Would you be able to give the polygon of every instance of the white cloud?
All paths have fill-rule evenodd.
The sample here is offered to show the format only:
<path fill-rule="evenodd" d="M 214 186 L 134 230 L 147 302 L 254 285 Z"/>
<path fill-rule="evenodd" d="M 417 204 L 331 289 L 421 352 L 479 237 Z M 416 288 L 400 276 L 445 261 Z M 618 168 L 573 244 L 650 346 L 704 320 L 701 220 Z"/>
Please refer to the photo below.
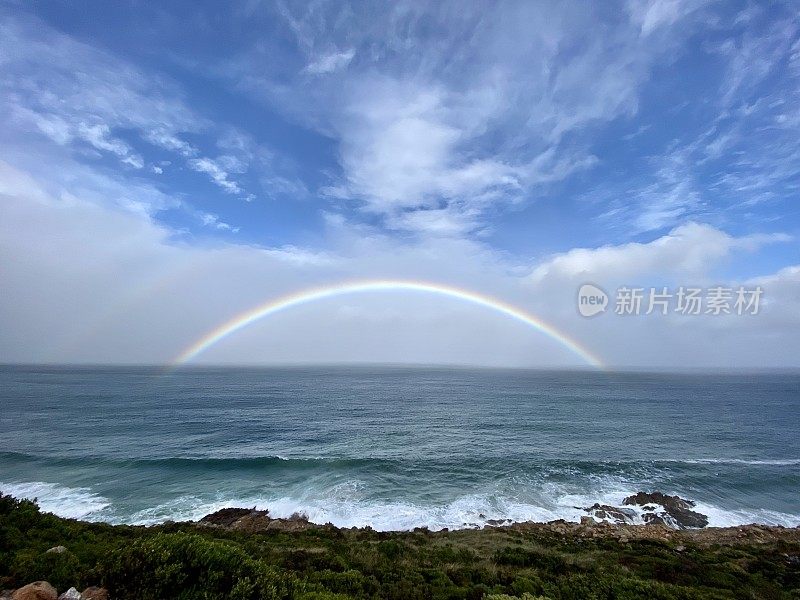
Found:
<path fill-rule="evenodd" d="M 166 362 L 208 330 L 241 311 L 279 295 L 332 282 L 371 277 L 433 280 L 491 294 L 532 312 L 575 337 L 612 364 L 673 366 L 728 365 L 796 365 L 797 329 L 799 266 L 759 279 L 768 301 L 762 317 L 696 320 L 579 318 L 573 302 L 578 283 L 591 274 L 600 285 L 621 277 L 680 278 L 712 276 L 714 266 L 739 253 L 785 239 L 777 235 L 735 237 L 705 225 L 688 225 L 650 243 L 574 250 L 546 260 L 525 277 L 525 266 L 474 242 L 452 237 L 400 242 L 369 227 L 354 229 L 333 214 L 329 220 L 326 253 L 292 246 L 269 248 L 219 243 L 190 245 L 145 214 L 70 194 L 59 185 L 0 163 L 0 258 L 5 266 L 0 275 L 1 361 Z M 552 341 L 498 314 L 451 300 L 391 293 L 320 302 L 255 325 L 209 351 L 203 358 L 211 362 L 286 362 L 393 361 L 528 366 L 580 365 L 574 356 Z M 220 222 L 212 215 L 206 219 L 211 227 Z"/>
<path fill-rule="evenodd" d="M 714 50 L 727 59 L 726 71 L 722 86 L 722 103 L 728 105 L 748 99 L 750 95 L 757 92 L 758 85 L 776 69 L 792 51 L 791 47 L 798 33 L 798 25 L 794 19 L 776 21 L 763 33 L 756 33 L 757 29 L 749 30 L 740 36 L 734 36 L 727 39 Z"/>
<path fill-rule="evenodd" d="M 774 274 L 753 278 L 747 282 L 749 286 L 760 285 L 765 291 L 764 311 L 762 319 L 758 324 L 762 331 L 768 331 L 780 335 L 790 331 L 796 331 L 800 325 L 800 310 L 786 310 L 786 308 L 794 305 L 800 297 L 800 264 L 783 268 Z"/>
<path fill-rule="evenodd" d="M 194 170 L 209 175 L 213 182 L 229 194 L 240 194 L 243 190 L 237 183 L 229 178 L 229 173 L 216 161 L 206 157 L 187 160 L 188 166 Z"/>
<path fill-rule="evenodd" d="M 65 142 L 69 139 L 68 131 L 101 149 L 120 155 L 123 149 L 121 140 L 110 138 L 110 132 L 118 127 L 144 131 L 157 128 L 168 132 L 195 131 L 206 123 L 184 104 L 177 88 L 167 80 L 152 73 L 145 73 L 108 53 L 97 49 L 57 32 L 41 22 L 4 15 L 0 30 L 0 48 L 5 58 L 0 67 L 3 73 L 2 88 L 6 95 L 6 109 L 19 118 L 36 119 L 40 129 Z"/>
<path fill-rule="evenodd" d="M 70 125 L 62 119 L 54 115 L 48 114 L 38 114 L 19 107 L 18 114 L 23 114 L 33 122 L 39 130 L 56 143 L 61 145 L 65 145 L 73 140 L 73 136 Z"/>
<path fill-rule="evenodd" d="M 0 274 L 0 318 L 4 331 L 0 345 L 1 360 L 160 362 L 176 350 L 173 334 L 185 342 L 195 334 L 197 326 L 220 318 L 241 302 L 252 302 L 273 292 L 275 285 L 291 287 L 304 284 L 296 274 L 298 264 L 312 264 L 313 254 L 305 250 L 224 245 L 194 248 L 183 242 L 175 232 L 156 224 L 148 214 L 120 205 L 113 209 L 104 198 L 89 199 L 60 190 L 54 196 L 46 188 L 60 189 L 51 181 L 43 188 L 35 178 L 0 161 L 0 256 L 10 266 Z M 227 227 L 214 216 L 197 214 L 212 227 Z M 204 307 L 196 312 L 195 293 Z"/>
<path fill-rule="evenodd" d="M 191 157 L 197 155 L 199 150 L 186 141 L 182 140 L 175 134 L 163 129 L 156 129 L 144 132 L 144 138 L 151 143 L 162 148 L 178 153 L 186 157 Z"/>
<path fill-rule="evenodd" d="M 587 148 L 591 127 L 637 111 L 639 88 L 647 80 L 651 66 L 663 56 L 672 57 L 692 28 L 686 20 L 696 7 L 674 2 L 639 5 L 605 25 L 604 35 L 595 35 L 599 16 L 574 4 L 510 3 L 488 11 L 461 3 L 421 4 L 407 3 L 377 11 L 354 5 L 320 3 L 300 9 L 280 6 L 279 15 L 295 34 L 299 49 L 325 77 L 312 80 L 263 67 L 265 54 L 271 53 L 270 38 L 261 39 L 251 52 L 218 68 L 238 85 L 339 141 L 342 176 L 323 190 L 381 217 L 391 227 L 429 232 L 464 233 L 481 227 L 482 216 L 494 208 L 543 194 L 546 186 L 597 163 Z M 330 52 L 330 48 L 348 48 L 360 59 L 354 64 L 349 49 L 344 57 Z M 649 32 L 646 41 L 639 36 L 644 27 Z"/>
<path fill-rule="evenodd" d="M 701 193 L 697 190 L 692 170 L 692 153 L 682 147 L 652 161 L 658 165 L 651 182 L 635 190 L 631 197 L 639 202 L 633 206 L 633 224 L 635 232 L 644 232 L 663 229 L 681 221 L 685 216 L 698 210 L 701 204 Z M 630 202 L 630 197 L 622 201 L 626 203 Z"/>
<path fill-rule="evenodd" d="M 538 285 L 553 281 L 568 281 L 574 284 L 590 281 L 611 286 L 622 285 L 634 285 L 643 279 L 684 277 L 690 279 L 681 283 L 689 285 L 708 279 L 717 265 L 734 251 L 753 252 L 765 244 L 787 242 L 793 239 L 785 234 L 757 234 L 735 237 L 708 225 L 696 223 L 688 223 L 674 229 L 667 234 L 646 243 L 630 243 L 592 248 L 576 248 L 548 259 L 532 272 L 531 281 Z"/>
<path fill-rule="evenodd" d="M 143 167 L 143 159 L 124 141 L 113 136 L 110 127 L 100 122 L 89 124 L 78 120 L 72 123 L 57 115 L 49 113 L 37 113 L 22 106 L 10 104 L 5 108 L 10 112 L 11 122 L 26 122 L 31 124 L 48 138 L 57 144 L 66 146 L 76 141 L 85 142 L 98 151 L 110 153 L 118 157 L 121 162 L 138 169 Z"/>
<path fill-rule="evenodd" d="M 744 366 L 758 368 L 796 367 L 800 343 L 792 333 L 797 328 L 799 267 L 786 268 L 776 274 L 745 281 L 721 275 L 732 261 L 742 260 L 745 253 L 755 253 L 765 245 L 791 241 L 786 234 L 761 234 L 736 237 L 707 225 L 690 223 L 647 243 L 630 243 L 592 248 L 576 248 L 549 258 L 535 268 L 528 280 L 532 296 L 536 299 L 536 310 L 559 314 L 562 319 L 576 318 L 575 333 L 603 356 L 608 364 L 620 367 L 674 368 L 685 369 Z M 761 285 L 764 290 L 759 315 L 689 316 L 679 314 L 624 316 L 613 315 L 615 292 L 621 286 L 644 288 L 645 299 L 648 289 L 666 287 L 671 294 L 680 286 L 707 288 L 722 284 L 731 287 Z M 576 317 L 575 300 L 579 286 L 587 282 L 597 284 L 612 296 L 608 313 L 591 319 Z"/>
<path fill-rule="evenodd" d="M 708 122 L 697 129 L 690 125 L 683 126 L 680 138 L 673 140 L 658 154 L 647 158 L 644 169 L 619 183 L 604 183 L 592 195 L 608 200 L 603 222 L 637 233 L 671 228 L 687 219 L 714 220 L 719 224 L 731 223 L 736 219 L 776 219 L 781 215 L 764 211 L 753 215 L 752 207 L 792 198 L 796 190 L 796 179 L 800 169 L 800 153 L 796 141 L 800 133 L 800 119 L 796 118 L 800 104 L 800 70 L 792 70 L 792 42 L 800 32 L 795 23 L 778 19 L 767 24 L 752 23 L 743 31 L 736 28 L 726 30 L 726 41 L 708 47 L 714 57 L 722 61 L 723 75 L 719 89 L 693 103 L 709 115 Z M 760 12 L 750 18 L 758 21 Z"/>
<path fill-rule="evenodd" d="M 219 230 L 230 231 L 233 233 L 237 233 L 240 229 L 237 227 L 233 227 L 229 224 L 219 219 L 219 216 L 212 213 L 200 213 L 199 217 L 203 224 Z"/>
<path fill-rule="evenodd" d="M 0 88 L 6 96 L 0 110 L 16 128 L 15 134 L 22 137 L 32 130 L 40 132 L 56 143 L 67 146 L 82 142 L 101 152 L 110 153 L 130 167 L 142 170 L 146 160 L 117 134 L 122 130 L 160 148 L 184 157 L 192 169 L 208 174 L 213 182 L 228 193 L 242 193 L 242 187 L 228 175 L 245 171 L 243 157 L 223 156 L 220 162 L 198 156 L 201 150 L 181 137 L 186 134 L 216 133 L 214 125 L 187 106 L 181 91 L 172 81 L 156 73 L 143 71 L 110 53 L 80 42 L 49 27 L 42 22 L 4 15 L 0 28 L 0 52 L 7 58 L 0 63 Z"/>
<path fill-rule="evenodd" d="M 673 25 L 688 14 L 702 6 L 705 2 L 694 0 L 634 0 L 628 3 L 632 21 L 640 25 L 642 36 L 647 36 L 662 27 Z"/>
<path fill-rule="evenodd" d="M 341 52 L 334 52 L 320 56 L 315 60 L 307 65 L 303 70 L 307 73 L 317 75 L 331 73 L 347 67 L 355 55 L 355 50 L 351 49 Z"/>
<path fill-rule="evenodd" d="M 279 176 L 270 176 L 261 178 L 261 186 L 267 196 L 271 197 L 275 197 L 280 194 L 295 199 L 307 198 L 311 194 L 303 182 L 297 179 L 290 179 Z M 255 200 L 256 195 L 248 195 L 245 200 L 251 201 Z"/>
<path fill-rule="evenodd" d="M 78 125 L 77 131 L 80 137 L 97 149 L 107 151 L 122 157 L 126 157 L 131 153 L 131 149 L 126 143 L 121 140 L 112 138 L 110 129 L 107 125 L 101 124 L 88 125 L 84 123 Z"/>
<path fill-rule="evenodd" d="M 139 156 L 134 154 L 132 155 L 128 155 L 121 159 L 121 162 L 130 166 L 135 169 L 142 169 L 144 166 L 144 160 Z"/>
<path fill-rule="evenodd" d="M 799 266 L 756 278 L 766 289 L 764 316 L 752 319 L 580 319 L 573 304 L 577 285 L 589 279 L 610 289 L 617 284 L 720 283 L 731 260 L 789 238 L 783 234 L 731 235 L 719 225 L 677 224 L 704 213 L 708 203 L 704 188 L 752 192 L 752 202 L 774 184 L 790 182 L 800 158 L 797 148 L 796 79 L 789 78 L 775 97 L 758 98 L 757 85 L 780 67 L 797 74 L 797 43 L 749 39 L 716 49 L 731 63 L 723 84 L 724 111 L 746 113 L 765 132 L 759 152 L 739 156 L 736 169 L 702 186 L 694 169 L 740 152 L 745 134 L 721 118 L 694 139 L 678 140 L 651 163 L 651 176 L 632 182 L 612 208 L 628 234 L 672 227 L 670 232 L 648 242 L 571 249 L 531 265 L 474 241 L 492 210 L 546 195 L 549 186 L 600 163 L 589 149 L 595 127 L 636 114 L 640 91 L 656 62 L 674 60 L 693 28 L 696 5 L 664 0 L 629 4 L 629 11 L 600 20 L 593 7 L 564 4 L 507 3 L 490 12 L 460 3 L 398 4 L 377 15 L 337 3 L 305 5 L 298 17 L 282 9 L 302 51 L 293 63 L 262 60 L 272 38 L 258 40 L 252 52 L 224 70 L 238 85 L 337 142 L 342 176 L 332 175 L 327 191 L 334 204 L 349 201 L 381 226 L 356 225 L 340 214 L 327 212 L 325 232 L 312 234 L 315 247 L 288 245 L 272 248 L 220 241 L 235 238 L 236 224 L 166 193 L 167 178 L 148 185 L 141 173 L 92 167 L 85 153 L 106 154 L 136 168 L 163 173 L 165 150 L 175 161 L 207 176 L 225 192 L 252 199 L 236 176 L 245 172 L 263 183 L 267 195 L 309 196 L 307 188 L 281 170 L 281 160 L 241 131 L 208 123 L 188 107 L 182 92 L 171 82 L 37 23 L 10 16 L 0 27 L 1 112 L 9 127 L 0 165 L 0 324 L 0 360 L 163 362 L 219 322 L 266 299 L 311 286 L 364 277 L 425 279 L 464 287 L 499 297 L 540 315 L 616 365 L 794 365 L 800 353 L 797 330 Z M 253 327 L 209 352 L 208 361 L 427 361 L 529 366 L 578 364 L 562 347 L 502 317 L 448 300 L 390 294 L 314 304 Z M 154 216 L 169 209 L 207 227 L 194 234 L 160 225 Z M 743 56 L 761 58 L 768 57 L 750 81 L 736 77 Z"/>

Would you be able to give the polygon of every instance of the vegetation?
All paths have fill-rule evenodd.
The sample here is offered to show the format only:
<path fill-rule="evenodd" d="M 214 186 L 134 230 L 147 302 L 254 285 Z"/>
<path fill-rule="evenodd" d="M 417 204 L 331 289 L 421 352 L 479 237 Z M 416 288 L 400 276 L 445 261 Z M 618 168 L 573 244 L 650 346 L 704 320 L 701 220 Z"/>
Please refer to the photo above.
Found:
<path fill-rule="evenodd" d="M 112 598 L 146 600 L 187 599 L 271 599 L 334 600 L 378 598 L 405 600 L 484 599 L 488 600 L 599 599 L 800 598 L 800 543 L 779 539 L 760 544 L 689 544 L 657 539 L 635 539 L 625 542 L 607 537 L 562 536 L 510 528 L 431 533 L 424 531 L 389 533 L 321 527 L 295 531 L 273 530 L 254 534 L 182 523 L 148 527 L 116 526 L 68 520 L 40 512 L 35 502 L 0 495 L 0 589 L 18 587 L 35 580 L 47 580 L 61 592 L 71 586 L 102 585 L 110 590 Z M 45 552 L 56 545 L 66 546 L 67 552 Z"/>

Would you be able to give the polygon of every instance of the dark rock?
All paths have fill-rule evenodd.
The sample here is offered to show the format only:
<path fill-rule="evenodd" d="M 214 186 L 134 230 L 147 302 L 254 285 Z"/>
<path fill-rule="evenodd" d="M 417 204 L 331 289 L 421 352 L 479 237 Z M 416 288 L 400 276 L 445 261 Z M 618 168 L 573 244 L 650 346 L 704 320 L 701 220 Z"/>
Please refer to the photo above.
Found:
<path fill-rule="evenodd" d="M 37 581 L 16 590 L 11 596 L 12 600 L 57 600 L 58 596 L 54 587 L 45 581 Z"/>
<path fill-rule="evenodd" d="M 684 529 L 666 513 L 657 514 L 653 513 L 649 513 L 642 516 L 645 525 L 661 525 L 678 529 Z"/>
<path fill-rule="evenodd" d="M 320 528 L 320 526 L 312 523 L 306 519 L 289 519 L 275 519 L 270 521 L 267 529 L 272 530 L 277 530 L 289 532 Z M 365 527 L 363 531 L 373 531 L 369 528 Z"/>
<path fill-rule="evenodd" d="M 263 532 L 269 530 L 294 531 L 301 531 L 309 529 L 326 527 L 309 522 L 307 514 L 295 513 L 288 518 L 270 518 L 268 510 L 263 510 L 236 508 L 227 508 L 203 517 L 197 525 L 215 527 L 251 533 Z"/>
<path fill-rule="evenodd" d="M 205 516 L 198 522 L 223 527 L 230 527 L 240 519 L 245 516 L 250 515 L 255 509 L 237 508 L 225 508 Z M 266 514 L 269 511 L 260 511 Z"/>
<path fill-rule="evenodd" d="M 426 535 L 431 533 L 427 526 L 424 526 L 420 527 L 415 527 L 412 532 L 426 534 Z"/>
<path fill-rule="evenodd" d="M 270 525 L 272 521 L 268 514 L 268 511 L 249 511 L 247 514 L 241 517 L 229 525 L 228 528 L 254 533 L 261 531 L 265 531 Z"/>
<path fill-rule="evenodd" d="M 618 524 L 632 524 L 637 513 L 632 509 L 628 509 L 595 503 L 592 507 L 582 509 L 591 515 L 603 521 L 609 521 Z"/>
<path fill-rule="evenodd" d="M 82 600 L 109 600 L 109 593 L 105 588 L 93 586 L 90 586 L 84 590 L 81 594 Z"/>
<path fill-rule="evenodd" d="M 695 506 L 694 502 L 675 496 L 669 496 L 659 492 L 646 493 L 641 492 L 623 499 L 623 505 L 632 505 L 643 506 L 655 504 L 663 507 L 663 513 L 650 513 L 643 516 L 646 524 L 661 524 L 681 529 L 688 528 L 701 528 L 708 525 L 708 517 L 691 509 Z"/>

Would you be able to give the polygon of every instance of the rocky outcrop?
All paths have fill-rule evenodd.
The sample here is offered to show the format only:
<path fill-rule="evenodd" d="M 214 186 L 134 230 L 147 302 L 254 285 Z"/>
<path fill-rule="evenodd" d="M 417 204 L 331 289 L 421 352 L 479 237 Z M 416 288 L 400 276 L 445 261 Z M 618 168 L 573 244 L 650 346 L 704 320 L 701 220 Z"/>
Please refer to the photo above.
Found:
<path fill-rule="evenodd" d="M 58 600 L 82 600 L 82 595 L 76 588 L 72 587 L 65 592 L 64 592 L 58 596 Z"/>
<path fill-rule="evenodd" d="M 639 492 L 626 498 L 622 502 L 623 506 L 619 507 L 596 503 L 590 507 L 582 509 L 594 520 L 614 524 L 633 524 L 642 523 L 648 525 L 661 525 L 674 529 L 702 528 L 708 525 L 708 518 L 704 515 L 693 510 L 695 503 L 677 496 L 669 496 L 659 492 Z M 590 517 L 582 517 L 581 522 L 585 519 Z"/>
<path fill-rule="evenodd" d="M 596 519 L 617 524 L 632 524 L 635 522 L 636 512 L 632 509 L 628 509 L 595 503 L 593 506 L 583 509 Z"/>
<path fill-rule="evenodd" d="M 512 519 L 489 519 L 485 522 L 487 526 L 497 527 L 506 526 L 512 524 Z"/>
<path fill-rule="evenodd" d="M 669 496 L 659 492 L 646 493 L 641 492 L 623 499 L 623 505 L 630 506 L 641 506 L 646 511 L 642 518 L 647 524 L 660 524 L 674 527 L 679 529 L 707 527 L 708 523 L 707 516 L 692 510 L 695 506 L 695 502 L 675 496 Z M 662 507 L 663 511 L 658 511 L 655 506 L 650 510 L 647 509 L 654 505 Z"/>
<path fill-rule="evenodd" d="M 256 511 L 256 509 L 236 508 L 223 508 L 200 519 L 200 523 L 222 527 L 230 527 L 240 519 L 253 513 L 262 513 L 266 516 L 269 511 Z"/>
<path fill-rule="evenodd" d="M 201 518 L 198 524 L 205 526 L 217 527 L 251 533 L 256 533 L 270 530 L 293 531 L 300 531 L 308 529 L 323 527 L 309 522 L 307 515 L 296 513 L 285 519 L 281 518 L 271 519 L 268 510 L 263 510 L 235 508 L 226 508 Z"/>
<path fill-rule="evenodd" d="M 67 547 L 60 545 L 51 548 L 46 551 L 46 553 L 50 553 L 61 554 L 67 551 Z"/>
<path fill-rule="evenodd" d="M 11 596 L 12 600 L 58 600 L 57 590 L 46 581 L 38 581 L 29 584 L 18 589 Z"/>

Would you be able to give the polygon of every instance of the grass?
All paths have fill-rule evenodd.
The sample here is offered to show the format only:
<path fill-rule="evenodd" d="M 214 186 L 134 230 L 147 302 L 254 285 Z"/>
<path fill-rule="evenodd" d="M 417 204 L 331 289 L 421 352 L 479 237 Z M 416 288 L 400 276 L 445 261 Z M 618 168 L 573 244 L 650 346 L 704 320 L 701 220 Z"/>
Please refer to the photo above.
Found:
<path fill-rule="evenodd" d="M 34 580 L 47 580 L 61 592 L 72 586 L 103 585 L 115 599 L 159 600 L 178 599 L 285 599 L 314 600 L 375 599 L 420 600 L 479 599 L 493 600 L 596 599 L 800 599 L 800 544 L 779 539 L 764 543 L 701 545 L 663 540 L 634 539 L 626 543 L 604 536 L 590 538 L 508 528 L 430 533 L 423 531 L 383 533 L 370 530 L 342 530 L 333 528 L 247 533 L 180 523 L 149 527 L 115 526 L 64 519 L 40 511 L 35 503 L 0 494 L 0 589 L 19 587 Z M 45 553 L 48 548 L 65 545 L 65 553 Z"/>

